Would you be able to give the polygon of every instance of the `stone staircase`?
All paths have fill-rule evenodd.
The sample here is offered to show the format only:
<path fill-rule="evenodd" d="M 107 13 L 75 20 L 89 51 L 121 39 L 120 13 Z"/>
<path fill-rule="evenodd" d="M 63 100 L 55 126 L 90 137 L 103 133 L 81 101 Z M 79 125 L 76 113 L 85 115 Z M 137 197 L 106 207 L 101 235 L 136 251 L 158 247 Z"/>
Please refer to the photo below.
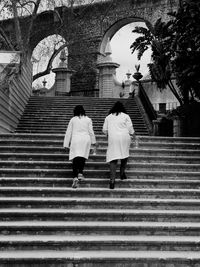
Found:
<path fill-rule="evenodd" d="M 125 181 L 116 180 L 116 188 L 112 190 L 108 189 L 109 175 L 108 165 L 105 163 L 106 139 L 101 133 L 103 119 L 106 112 L 102 103 L 98 107 L 100 115 L 93 105 L 97 105 L 98 100 L 92 98 L 88 104 L 84 103 L 87 112 L 94 120 L 94 127 L 99 144 L 97 155 L 91 155 L 86 164 L 85 173 L 85 180 L 81 182 L 79 189 L 72 189 L 71 165 L 65 152 L 62 147 L 66 122 L 72 115 L 74 103 L 80 103 L 78 98 L 62 99 L 60 106 L 58 99 L 34 97 L 30 101 L 15 134 L 0 134 L 0 266 L 13 267 L 35 266 L 99 267 L 192 267 L 199 267 L 200 259 L 200 138 L 179 138 L 157 137 L 148 136 L 144 121 L 139 119 L 139 113 L 135 105 L 131 118 L 138 118 L 134 123 L 136 131 L 139 136 L 139 148 L 132 144 L 127 173 L 129 179 Z M 112 100 L 104 99 L 105 109 L 112 105 Z M 130 104 L 127 100 L 126 105 L 130 108 Z"/>
<path fill-rule="evenodd" d="M 105 118 L 113 104 L 120 99 L 108 99 L 102 98 L 76 97 L 69 97 L 61 96 L 63 97 L 56 96 L 58 97 L 31 97 L 23 115 L 17 129 L 17 132 L 38 133 L 65 133 L 66 127 L 70 119 L 73 115 L 73 110 L 75 106 L 80 104 L 84 106 L 86 113 L 93 121 L 94 130 L 96 134 L 102 134 L 102 126 Z M 137 134 L 142 135 L 149 135 L 149 131 L 140 110 L 137 105 L 134 99 L 121 99 L 119 100 L 123 103 L 132 119 L 134 128 L 136 129 Z"/>

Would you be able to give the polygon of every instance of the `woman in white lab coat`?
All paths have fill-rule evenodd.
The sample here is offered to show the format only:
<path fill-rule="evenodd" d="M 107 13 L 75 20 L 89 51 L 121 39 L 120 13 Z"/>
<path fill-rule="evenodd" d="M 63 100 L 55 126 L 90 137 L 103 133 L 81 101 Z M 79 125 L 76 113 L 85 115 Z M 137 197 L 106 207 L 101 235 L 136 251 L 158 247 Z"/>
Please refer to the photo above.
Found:
<path fill-rule="evenodd" d="M 134 131 L 133 127 L 132 122 L 123 105 L 120 101 L 117 101 L 111 109 L 108 116 L 105 119 L 103 127 L 103 133 L 108 136 L 108 145 L 106 157 L 106 162 L 110 162 L 110 189 L 114 189 L 115 183 L 116 171 L 117 163 L 120 158 L 121 161 L 120 172 L 120 176 L 121 180 L 127 179 L 125 172 L 126 167 L 129 155 L 129 151 L 131 142 L 131 136 L 134 135 Z"/>
<path fill-rule="evenodd" d="M 64 148 L 69 148 L 69 160 L 72 160 L 73 176 L 73 182 L 72 187 L 76 189 L 78 185 L 78 181 L 82 179 L 83 177 L 83 171 L 85 166 L 85 162 L 87 158 L 88 159 L 91 147 L 91 145 L 96 144 L 96 140 L 93 129 L 92 120 L 87 116 L 86 115 L 85 111 L 82 105 L 79 105 L 74 108 L 74 116 L 70 121 L 67 128 L 64 139 L 64 145 L 63 143 Z"/>

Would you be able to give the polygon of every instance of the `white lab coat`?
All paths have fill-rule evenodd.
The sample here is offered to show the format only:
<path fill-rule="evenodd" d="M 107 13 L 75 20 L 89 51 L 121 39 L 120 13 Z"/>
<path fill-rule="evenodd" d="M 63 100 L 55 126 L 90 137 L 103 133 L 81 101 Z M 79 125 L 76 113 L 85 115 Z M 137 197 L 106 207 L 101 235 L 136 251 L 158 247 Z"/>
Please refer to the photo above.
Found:
<path fill-rule="evenodd" d="M 131 142 L 131 138 L 130 135 L 134 134 L 134 131 L 131 119 L 130 119 L 129 115 L 126 114 L 122 112 L 117 115 L 115 114 L 111 114 L 106 117 L 104 122 L 103 129 L 103 133 L 107 135 L 108 135 L 108 145 L 106 157 L 106 162 L 109 162 L 113 160 L 119 159 L 123 159 L 129 157 L 129 150 Z"/>
<path fill-rule="evenodd" d="M 63 146 L 66 147 L 70 148 L 69 155 L 69 161 L 78 156 L 81 157 L 88 159 L 91 146 L 91 144 L 95 144 L 96 143 L 96 139 L 94 133 L 92 123 L 92 121 L 89 117 L 85 116 L 76 116 L 71 119 L 69 123 L 65 134 Z"/>

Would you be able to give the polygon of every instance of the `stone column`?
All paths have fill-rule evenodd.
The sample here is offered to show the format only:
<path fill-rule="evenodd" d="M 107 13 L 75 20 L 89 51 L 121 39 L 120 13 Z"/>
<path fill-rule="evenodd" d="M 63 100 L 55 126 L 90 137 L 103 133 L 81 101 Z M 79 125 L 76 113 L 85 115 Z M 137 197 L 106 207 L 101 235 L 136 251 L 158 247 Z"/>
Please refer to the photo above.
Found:
<path fill-rule="evenodd" d="M 67 59 L 67 57 L 64 50 L 62 50 L 60 57 L 61 61 L 58 67 L 53 69 L 52 71 L 56 74 L 54 87 L 55 93 L 55 95 L 65 95 L 65 94 L 70 92 L 71 86 L 71 76 L 74 71 L 68 69 L 67 62 L 65 62 Z"/>
<path fill-rule="evenodd" d="M 112 62 L 111 53 L 110 43 L 108 43 L 105 52 L 105 56 L 97 65 L 98 70 L 99 68 L 99 97 L 102 98 L 110 98 L 115 97 L 114 91 L 116 86 L 115 84 L 116 68 L 118 68 L 120 65 L 117 63 Z"/>
<path fill-rule="evenodd" d="M 159 122 L 157 120 L 153 120 L 153 136 L 158 136 L 159 134 Z"/>
<path fill-rule="evenodd" d="M 141 83 L 140 80 L 142 79 L 143 75 L 139 72 L 140 66 L 141 65 L 135 65 L 136 71 L 132 76 L 137 82 L 135 87 L 134 94 L 134 95 L 138 95 L 139 97 L 140 93 L 140 87 Z"/>
<path fill-rule="evenodd" d="M 181 121 L 181 120 L 178 116 L 174 116 L 173 121 L 173 137 L 178 137 L 182 136 Z"/>

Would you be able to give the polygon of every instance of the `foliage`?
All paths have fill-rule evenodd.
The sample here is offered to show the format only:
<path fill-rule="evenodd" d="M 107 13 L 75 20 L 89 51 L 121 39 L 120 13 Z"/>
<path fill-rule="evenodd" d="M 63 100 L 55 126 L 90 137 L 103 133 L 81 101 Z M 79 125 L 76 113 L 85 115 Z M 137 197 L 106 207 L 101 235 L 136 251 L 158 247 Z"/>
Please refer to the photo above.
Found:
<path fill-rule="evenodd" d="M 173 14 L 173 29 L 176 34 L 174 40 L 173 46 L 174 50 L 173 67 L 176 77 L 178 85 L 182 92 L 185 102 L 189 102 L 189 93 L 196 98 L 200 99 L 200 2 L 193 0 L 184 0 L 177 13 Z"/>
<path fill-rule="evenodd" d="M 152 78 L 157 84 L 160 89 L 165 89 L 167 84 L 181 104 L 189 102 L 189 93 L 192 98 L 200 98 L 200 92 L 199 88 L 200 82 L 200 3 L 193 0 L 183 0 L 177 11 L 171 14 L 171 20 L 167 22 L 162 22 L 162 20 L 158 19 L 154 26 L 147 29 L 142 27 L 136 28 L 133 32 L 141 34 L 131 46 L 132 52 L 138 50 L 138 59 L 140 59 L 148 47 L 152 47 L 152 63 L 149 64 L 150 73 Z M 172 85 L 172 76 L 175 76 L 177 82 L 178 90 Z"/>

